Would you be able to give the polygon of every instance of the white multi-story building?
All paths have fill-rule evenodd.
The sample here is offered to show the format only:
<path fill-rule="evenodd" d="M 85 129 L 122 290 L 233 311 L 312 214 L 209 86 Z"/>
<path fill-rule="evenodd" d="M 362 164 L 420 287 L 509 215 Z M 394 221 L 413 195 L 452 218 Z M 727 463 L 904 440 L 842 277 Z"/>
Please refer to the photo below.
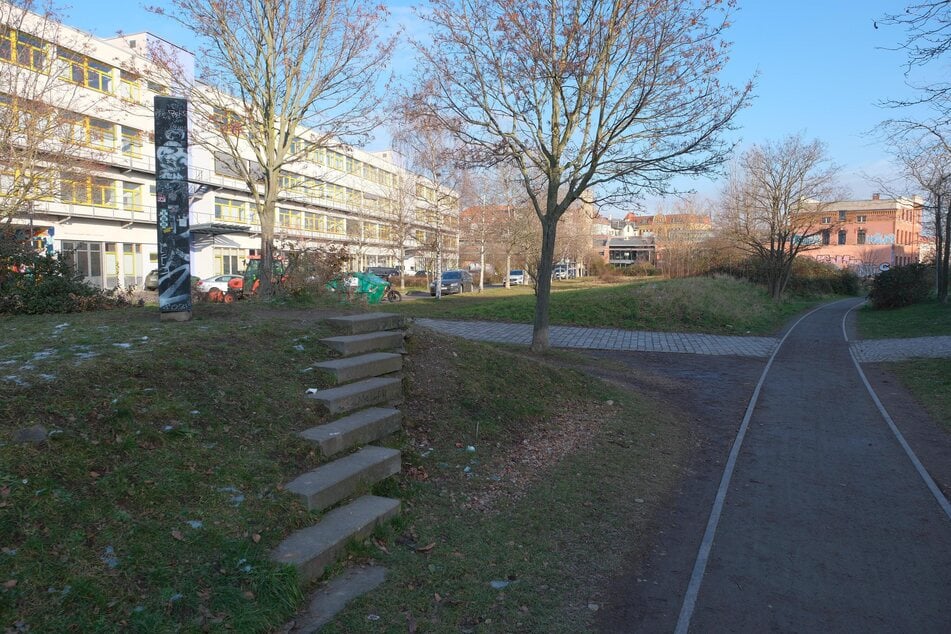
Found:
<path fill-rule="evenodd" d="M 13 222 L 32 231 L 33 239 L 70 258 L 91 283 L 105 287 L 141 285 L 148 272 L 157 267 L 153 114 L 153 96 L 169 93 L 146 53 L 159 38 L 144 32 L 104 40 L 58 23 L 53 29 L 42 16 L 27 14 L 9 23 L 16 10 L 1 2 L 0 23 L 0 64 L 15 69 L 0 86 L 0 108 L 8 107 L 24 78 L 34 74 L 45 79 L 41 99 L 72 113 L 72 134 L 81 147 L 73 167 L 58 169 L 50 193 L 30 201 L 28 213 L 20 212 Z M 396 266 L 408 271 L 427 268 L 437 239 L 444 268 L 458 262 L 458 204 L 441 205 L 437 214 L 432 205 L 438 187 L 401 167 L 398 156 L 391 152 L 367 152 L 341 145 L 312 151 L 285 172 L 275 220 L 275 242 L 300 246 L 346 245 L 354 270 L 370 266 Z M 246 260 L 260 248 L 260 224 L 246 183 L 238 177 L 233 160 L 222 145 L 220 152 L 208 144 L 191 142 L 189 149 L 191 252 L 192 274 L 200 277 L 242 271 Z M 411 186 L 412 210 L 408 215 L 395 212 L 397 189 Z M 193 66 L 192 54 L 171 44 L 185 70 Z M 406 262 L 399 262 L 395 237 L 406 233 Z M 395 221 L 410 225 L 409 231 L 394 231 Z M 189 133 L 207 139 L 209 132 L 205 129 Z M 307 140 L 313 131 L 301 130 L 300 139 Z M 0 156 L 0 179 L 5 170 Z"/>

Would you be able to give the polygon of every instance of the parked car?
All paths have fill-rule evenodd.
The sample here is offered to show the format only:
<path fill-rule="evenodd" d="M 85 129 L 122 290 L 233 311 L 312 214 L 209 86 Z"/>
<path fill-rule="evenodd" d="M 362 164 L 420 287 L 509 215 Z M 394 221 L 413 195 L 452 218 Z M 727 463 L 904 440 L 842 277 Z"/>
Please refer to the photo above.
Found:
<path fill-rule="evenodd" d="M 419 270 L 415 272 L 414 276 L 417 277 L 421 277 L 425 278 L 429 277 L 429 272 L 424 270 Z"/>
<path fill-rule="evenodd" d="M 146 290 L 157 290 L 159 286 L 159 273 L 157 269 L 156 269 L 149 272 L 146 277 L 144 282 L 144 286 Z"/>
<path fill-rule="evenodd" d="M 553 270 L 553 279 L 558 280 L 563 280 L 568 279 L 569 275 L 569 271 L 567 266 L 561 265 L 556 265 Z"/>
<path fill-rule="evenodd" d="M 243 276 L 231 274 L 223 274 L 200 280 L 196 283 L 196 289 L 206 293 L 213 290 L 218 290 L 224 293 L 228 291 L 230 280 L 239 280 L 243 287 Z M 239 283 L 235 282 L 231 286 L 233 287 Z"/>
<path fill-rule="evenodd" d="M 516 269 L 509 271 L 508 280 L 510 285 L 525 285 L 528 277 L 523 270 Z"/>
<path fill-rule="evenodd" d="M 442 273 L 441 293 L 442 295 L 468 292 L 472 292 L 474 288 L 473 278 L 468 271 L 460 270 L 450 270 Z M 436 281 L 434 280 L 430 285 L 430 296 L 436 296 Z"/>
<path fill-rule="evenodd" d="M 366 270 L 367 273 L 371 273 L 388 281 L 390 277 L 398 277 L 400 274 L 399 270 L 393 267 L 369 267 Z"/>

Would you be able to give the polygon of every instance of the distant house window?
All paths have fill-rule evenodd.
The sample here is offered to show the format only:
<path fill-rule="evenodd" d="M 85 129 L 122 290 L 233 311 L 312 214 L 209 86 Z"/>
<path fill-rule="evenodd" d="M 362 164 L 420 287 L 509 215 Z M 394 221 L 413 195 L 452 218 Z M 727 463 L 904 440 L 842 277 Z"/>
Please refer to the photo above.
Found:
<path fill-rule="evenodd" d="M 859 230 L 857 233 L 857 244 L 862 245 L 866 244 L 866 231 L 864 230 Z"/>
<path fill-rule="evenodd" d="M 829 245 L 830 243 L 830 231 L 828 230 L 824 230 L 821 232 L 821 236 L 822 244 L 825 245 Z"/>
<path fill-rule="evenodd" d="M 822 224 L 831 224 L 831 216 L 825 216 L 827 217 L 822 217 L 822 221 L 821 219 Z"/>
<path fill-rule="evenodd" d="M 867 216 L 865 215 L 858 215 L 856 219 L 858 223 L 865 223 L 867 220 Z"/>
<path fill-rule="evenodd" d="M 840 222 L 842 222 L 846 220 L 846 211 L 839 211 L 838 214 L 838 218 Z"/>
<path fill-rule="evenodd" d="M 846 236 L 847 232 L 845 230 L 841 230 L 839 231 L 838 232 L 838 244 L 841 245 L 845 245 L 846 243 Z"/>

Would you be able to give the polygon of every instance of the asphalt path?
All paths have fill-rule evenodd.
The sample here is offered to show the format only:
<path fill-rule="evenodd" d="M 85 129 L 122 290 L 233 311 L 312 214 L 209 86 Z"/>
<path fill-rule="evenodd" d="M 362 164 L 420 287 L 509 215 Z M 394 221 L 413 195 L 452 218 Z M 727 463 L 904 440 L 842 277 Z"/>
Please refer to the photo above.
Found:
<path fill-rule="evenodd" d="M 842 329 L 843 317 L 854 301 L 830 303 L 806 317 L 788 333 L 769 368 L 741 436 L 720 491 L 721 510 L 714 507 L 676 623 L 678 632 L 951 632 L 951 517 L 919 471 L 871 397 L 852 360 Z M 675 630 L 668 622 L 660 630 Z"/>

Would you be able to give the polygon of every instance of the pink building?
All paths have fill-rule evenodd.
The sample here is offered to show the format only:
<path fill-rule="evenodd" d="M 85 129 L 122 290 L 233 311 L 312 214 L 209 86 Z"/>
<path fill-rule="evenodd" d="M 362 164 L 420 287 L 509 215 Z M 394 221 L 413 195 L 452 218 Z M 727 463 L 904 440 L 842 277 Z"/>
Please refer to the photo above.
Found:
<path fill-rule="evenodd" d="M 819 231 L 817 242 L 819 246 L 804 252 L 805 256 L 843 268 L 850 268 L 863 276 L 875 274 L 885 266 L 898 266 L 920 261 L 920 253 L 922 210 L 922 199 L 917 196 L 909 198 L 881 199 L 879 194 L 873 194 L 871 200 L 840 201 L 826 205 L 817 214 L 814 229 Z"/>

